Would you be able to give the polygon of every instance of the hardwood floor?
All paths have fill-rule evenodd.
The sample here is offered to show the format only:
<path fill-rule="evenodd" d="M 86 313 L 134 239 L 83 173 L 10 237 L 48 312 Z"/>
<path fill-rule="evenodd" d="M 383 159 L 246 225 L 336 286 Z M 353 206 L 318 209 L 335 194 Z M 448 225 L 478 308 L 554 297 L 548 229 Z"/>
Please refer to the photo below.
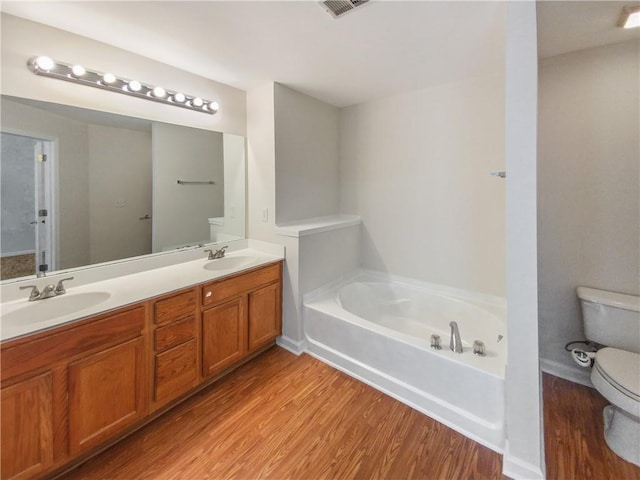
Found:
<path fill-rule="evenodd" d="M 274 347 L 108 450 L 62 477 L 66 480 L 92 479 L 251 479 L 258 478 L 291 479 L 377 478 L 392 479 L 501 479 L 501 456 L 381 393 L 306 355 L 297 357 L 279 348 Z M 594 390 L 544 375 L 548 479 L 640 479 L 637 469 L 608 451 L 603 441 L 600 414 L 604 402 Z"/>
<path fill-rule="evenodd" d="M 618 457 L 607 446 L 603 436 L 602 410 L 609 403 L 594 389 L 580 385 L 546 374 L 543 377 L 544 407 L 545 444 L 547 475 L 548 480 L 562 480 L 566 479 L 595 480 L 640 480 L 640 468 Z"/>

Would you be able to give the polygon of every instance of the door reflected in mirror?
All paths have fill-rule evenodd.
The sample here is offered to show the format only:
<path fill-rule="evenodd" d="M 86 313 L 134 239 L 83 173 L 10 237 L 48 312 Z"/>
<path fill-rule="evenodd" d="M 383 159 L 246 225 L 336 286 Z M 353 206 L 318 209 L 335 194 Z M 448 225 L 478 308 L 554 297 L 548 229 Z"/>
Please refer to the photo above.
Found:
<path fill-rule="evenodd" d="M 245 143 L 243 137 L 205 130 L 168 124 L 38 101 L 2 96 L 2 149 L 1 156 L 2 198 L 0 255 L 2 279 L 13 279 L 35 274 L 38 270 L 47 273 L 216 242 L 236 240 L 245 237 Z"/>

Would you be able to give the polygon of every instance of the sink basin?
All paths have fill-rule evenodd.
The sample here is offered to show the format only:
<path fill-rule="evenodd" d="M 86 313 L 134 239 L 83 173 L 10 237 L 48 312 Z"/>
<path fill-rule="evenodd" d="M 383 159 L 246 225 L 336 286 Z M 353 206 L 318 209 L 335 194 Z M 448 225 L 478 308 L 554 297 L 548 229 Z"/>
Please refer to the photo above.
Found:
<path fill-rule="evenodd" d="M 203 267 L 204 269 L 214 271 L 228 270 L 242 267 L 248 265 L 258 259 L 257 257 L 251 256 L 230 256 L 219 259 L 213 260 L 207 263 Z"/>
<path fill-rule="evenodd" d="M 12 323 L 24 325 L 37 323 L 74 313 L 99 304 L 110 298 L 110 294 L 106 292 L 88 292 L 76 294 L 70 293 L 51 298 L 27 303 L 25 299 L 25 305 L 10 312 L 2 315 L 2 323 L 7 324 Z"/>

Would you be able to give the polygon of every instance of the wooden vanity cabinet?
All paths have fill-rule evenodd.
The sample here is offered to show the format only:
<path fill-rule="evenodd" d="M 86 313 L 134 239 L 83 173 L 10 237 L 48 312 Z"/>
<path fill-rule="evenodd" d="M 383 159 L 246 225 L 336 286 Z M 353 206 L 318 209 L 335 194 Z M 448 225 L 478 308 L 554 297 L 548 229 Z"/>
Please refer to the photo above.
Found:
<path fill-rule="evenodd" d="M 215 375 L 249 354 L 275 340 L 281 333 L 281 263 L 277 263 L 227 279 L 223 279 L 206 285 L 202 287 L 202 343 L 203 347 L 202 364 L 202 372 L 204 377 Z"/>
<path fill-rule="evenodd" d="M 153 365 L 154 371 L 152 409 L 157 409 L 189 391 L 199 383 L 197 319 L 198 310 L 197 289 L 192 288 L 159 298 L 153 302 Z"/>
<path fill-rule="evenodd" d="M 33 478 L 116 435 L 146 415 L 148 410 L 146 344 L 146 310 L 143 304 L 64 327 L 55 333 L 41 333 L 2 344 L 1 387 L 2 479 Z"/>
<path fill-rule="evenodd" d="M 52 372 L 45 372 L 2 389 L 1 398 L 2 430 L 1 435 L 1 471 L 3 479 L 15 479 L 28 478 L 46 470 L 53 465 L 53 399 Z"/>
<path fill-rule="evenodd" d="M 42 332 L 4 342 L 0 346 L 1 442 L 1 480 L 13 480 L 38 478 L 56 473 L 151 419 L 171 403 L 213 382 L 218 374 L 240 364 L 271 344 L 281 332 L 281 293 L 282 263 L 278 262 L 217 281 L 189 288 Z"/>

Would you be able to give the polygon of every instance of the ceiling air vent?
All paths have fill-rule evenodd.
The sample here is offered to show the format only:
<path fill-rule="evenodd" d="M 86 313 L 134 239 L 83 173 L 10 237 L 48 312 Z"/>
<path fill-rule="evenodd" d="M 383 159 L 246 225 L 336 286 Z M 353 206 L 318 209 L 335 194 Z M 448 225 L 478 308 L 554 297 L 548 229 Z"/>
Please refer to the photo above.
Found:
<path fill-rule="evenodd" d="M 369 2 L 369 0 L 329 0 L 319 2 L 320 6 L 325 10 L 332 15 L 333 18 L 337 18 L 353 10 L 357 7 L 361 6 Z"/>

